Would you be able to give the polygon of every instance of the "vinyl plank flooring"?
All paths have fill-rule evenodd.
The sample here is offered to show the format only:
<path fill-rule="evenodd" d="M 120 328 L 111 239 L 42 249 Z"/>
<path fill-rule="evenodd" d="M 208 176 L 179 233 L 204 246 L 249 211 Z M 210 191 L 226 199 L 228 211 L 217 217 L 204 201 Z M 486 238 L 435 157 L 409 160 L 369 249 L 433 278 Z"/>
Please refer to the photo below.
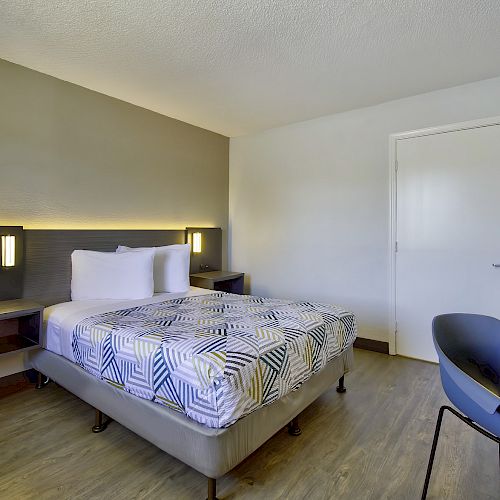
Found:
<path fill-rule="evenodd" d="M 355 350 L 356 365 L 354 371 L 346 377 L 347 393 L 340 395 L 332 388 L 301 414 L 302 436 L 293 438 L 284 429 L 218 482 L 218 495 L 221 500 L 252 499 L 379 499 L 412 500 L 420 497 L 438 409 L 446 400 L 440 385 L 438 367 L 427 363 L 365 351 Z M 93 409 L 60 387 L 51 384 L 41 391 L 29 390 L 7 395 L 0 400 L 0 499 L 55 499 L 102 500 L 125 499 L 203 499 L 206 495 L 206 480 L 201 475 L 114 422 L 102 434 L 92 434 Z M 428 499 L 500 500 L 500 472 L 497 446 L 448 414 L 443 425 Z"/>

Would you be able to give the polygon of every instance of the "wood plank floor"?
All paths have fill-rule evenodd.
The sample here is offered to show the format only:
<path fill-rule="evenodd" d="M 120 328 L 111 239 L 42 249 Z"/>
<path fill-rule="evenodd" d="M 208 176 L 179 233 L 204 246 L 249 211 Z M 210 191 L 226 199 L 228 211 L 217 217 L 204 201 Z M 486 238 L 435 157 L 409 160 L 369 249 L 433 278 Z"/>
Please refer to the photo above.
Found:
<path fill-rule="evenodd" d="M 294 438 L 282 430 L 245 461 L 218 482 L 218 498 L 223 499 L 419 499 L 422 486 L 438 408 L 446 399 L 441 389 L 437 365 L 365 351 L 355 350 L 356 367 L 346 378 L 348 392 L 340 396 L 333 388 L 301 414 L 302 435 Z M 8 395 L 0 400 L 0 499 L 205 499 L 206 482 L 203 476 L 169 456 L 115 422 L 103 434 L 90 433 L 94 414 L 92 408 L 58 386 L 51 384 L 41 391 L 29 390 Z M 444 422 L 429 494 L 432 499 L 500 499 L 500 472 L 496 445 L 447 414 Z"/>

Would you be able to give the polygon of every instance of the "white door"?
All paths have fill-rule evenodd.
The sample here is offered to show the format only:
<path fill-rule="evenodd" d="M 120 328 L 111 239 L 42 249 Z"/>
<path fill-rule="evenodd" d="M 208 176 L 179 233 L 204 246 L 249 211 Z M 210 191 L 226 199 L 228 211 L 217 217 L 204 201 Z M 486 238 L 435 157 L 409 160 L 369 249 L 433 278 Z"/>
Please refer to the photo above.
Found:
<path fill-rule="evenodd" d="M 397 245 L 395 275 L 396 286 L 395 305 L 397 326 L 396 341 L 396 352 L 402 355 L 437 362 L 431 334 L 431 323 L 435 315 L 453 312 L 470 312 L 500 317 L 500 124 L 396 140 L 397 171 L 396 234 Z"/>

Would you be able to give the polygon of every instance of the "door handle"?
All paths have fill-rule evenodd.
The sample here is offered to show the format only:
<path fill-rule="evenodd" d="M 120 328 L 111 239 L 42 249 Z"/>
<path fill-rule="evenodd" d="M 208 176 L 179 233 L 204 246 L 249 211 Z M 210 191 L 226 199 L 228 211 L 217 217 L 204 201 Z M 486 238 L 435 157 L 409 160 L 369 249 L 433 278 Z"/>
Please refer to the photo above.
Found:
<path fill-rule="evenodd" d="M 495 268 L 500 268 L 500 264 L 496 264 L 494 263 L 491 265 Z"/>

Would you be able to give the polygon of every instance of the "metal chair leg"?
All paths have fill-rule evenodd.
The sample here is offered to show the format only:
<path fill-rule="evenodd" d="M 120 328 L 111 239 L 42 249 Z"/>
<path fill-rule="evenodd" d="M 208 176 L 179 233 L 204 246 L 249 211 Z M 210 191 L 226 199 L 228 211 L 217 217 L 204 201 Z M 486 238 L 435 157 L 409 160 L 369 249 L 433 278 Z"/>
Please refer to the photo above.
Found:
<path fill-rule="evenodd" d="M 426 499 L 429 484 L 436 450 L 441 426 L 444 412 L 446 408 L 445 406 L 442 406 L 439 411 L 438 417 L 435 430 L 434 435 L 431 451 L 428 464 L 425 480 L 424 486 L 421 498 L 422 500 Z"/>
<path fill-rule="evenodd" d="M 500 459 L 500 437 L 496 436 L 482 428 L 469 418 L 463 415 L 455 409 L 448 406 L 442 406 L 439 411 L 438 418 L 434 435 L 425 481 L 421 499 L 426 500 L 427 492 L 431 475 L 433 463 L 437 446 L 444 411 L 447 410 L 474 429 L 495 442 L 499 444 L 499 461 Z"/>
<path fill-rule="evenodd" d="M 92 432 L 95 433 L 99 433 L 105 430 L 111 421 L 112 420 L 108 417 L 105 418 L 107 419 L 103 419 L 104 415 L 100 410 L 96 409 L 95 412 L 95 424 L 92 428 Z"/>
<path fill-rule="evenodd" d="M 339 384 L 336 389 L 337 392 L 340 393 L 344 393 L 346 392 L 346 388 L 344 384 L 344 376 L 341 376 L 339 380 Z"/>

